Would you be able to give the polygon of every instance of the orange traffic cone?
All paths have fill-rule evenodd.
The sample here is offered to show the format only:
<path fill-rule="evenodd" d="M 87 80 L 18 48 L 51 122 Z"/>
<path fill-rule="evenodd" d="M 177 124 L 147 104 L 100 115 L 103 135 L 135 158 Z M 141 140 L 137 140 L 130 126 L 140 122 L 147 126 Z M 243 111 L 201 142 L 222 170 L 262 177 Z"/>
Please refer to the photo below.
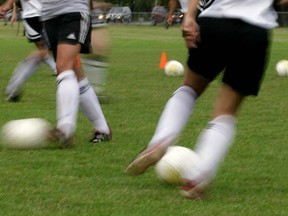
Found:
<path fill-rule="evenodd" d="M 167 59 L 166 52 L 162 52 L 160 60 L 159 68 L 161 69 L 165 68 L 166 62 L 167 64 Z"/>

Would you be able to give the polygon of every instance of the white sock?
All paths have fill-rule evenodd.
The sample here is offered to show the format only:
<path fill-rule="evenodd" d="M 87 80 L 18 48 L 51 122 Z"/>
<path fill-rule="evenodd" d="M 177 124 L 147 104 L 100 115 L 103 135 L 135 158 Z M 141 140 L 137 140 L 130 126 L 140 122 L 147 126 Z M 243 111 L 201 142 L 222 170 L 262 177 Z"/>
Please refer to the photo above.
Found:
<path fill-rule="evenodd" d="M 187 86 L 180 86 L 174 93 L 167 103 L 161 116 L 154 134 L 148 146 L 156 144 L 160 141 L 165 139 L 169 139 L 169 142 L 167 142 L 167 145 L 172 145 L 171 141 L 175 140 L 186 123 L 189 117 L 193 110 L 197 96 L 195 92 L 191 87 Z"/>
<path fill-rule="evenodd" d="M 87 78 L 85 78 L 79 82 L 80 96 L 80 108 L 81 110 L 92 124 L 95 130 L 96 130 L 100 132 L 109 134 L 110 130 L 103 113 L 97 97 L 95 92 L 94 91 L 91 87 Z"/>
<path fill-rule="evenodd" d="M 47 55 L 49 56 L 45 57 L 43 61 L 49 66 L 55 75 L 57 74 L 56 65 L 56 64 L 53 57 L 51 55 Z"/>
<path fill-rule="evenodd" d="M 66 70 L 58 75 L 57 80 L 57 91 L 56 95 L 57 109 L 57 128 L 61 130 L 67 136 L 65 137 L 70 137 L 74 132 L 76 128 L 76 124 L 78 108 L 79 104 L 79 91 L 78 82 L 75 74 L 73 70 Z"/>
<path fill-rule="evenodd" d="M 38 67 L 40 62 L 40 58 L 36 57 L 29 57 L 23 60 L 24 61 L 19 62 L 18 66 L 16 67 L 13 73 L 12 77 L 9 82 L 8 85 L 5 90 L 5 94 L 10 94 L 18 92 L 31 75 L 35 72 Z"/>
<path fill-rule="evenodd" d="M 197 166 L 200 172 L 208 173 L 212 176 L 214 176 L 220 164 L 225 158 L 226 154 L 233 142 L 236 132 L 236 117 L 229 115 L 222 115 L 211 121 L 208 125 L 202 132 L 199 137 L 195 147 L 195 152 L 200 156 L 200 160 Z"/>

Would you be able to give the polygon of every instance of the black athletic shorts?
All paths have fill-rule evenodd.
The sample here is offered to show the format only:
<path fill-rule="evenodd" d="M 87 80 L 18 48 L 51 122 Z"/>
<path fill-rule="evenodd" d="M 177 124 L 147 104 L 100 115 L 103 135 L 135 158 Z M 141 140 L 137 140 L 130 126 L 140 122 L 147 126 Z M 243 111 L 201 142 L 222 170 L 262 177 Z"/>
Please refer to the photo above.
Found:
<path fill-rule="evenodd" d="M 23 24 L 25 32 L 25 36 L 27 37 L 30 42 L 37 42 L 42 40 L 42 22 L 40 21 L 40 17 L 30 17 L 32 18 L 27 18 L 23 20 Z"/>
<path fill-rule="evenodd" d="M 187 63 L 189 68 L 193 71 L 205 77 L 211 81 L 223 71 L 224 71 L 222 81 L 243 95 L 257 95 L 259 91 L 266 65 L 266 59 L 268 56 L 269 42 L 269 34 L 268 30 L 260 27 L 249 24 L 238 19 L 204 18 L 200 17 L 198 21 L 200 28 L 201 41 L 199 43 L 197 48 L 190 49 Z"/>
<path fill-rule="evenodd" d="M 44 29 L 43 30 L 43 35 L 47 43 L 53 54 L 55 59 L 57 55 L 57 45 L 60 43 L 70 44 L 74 44 L 81 43 L 81 53 L 90 53 L 91 49 L 91 28 L 90 15 L 85 13 L 75 12 L 77 13 L 68 13 L 49 20 L 44 21 L 43 24 Z"/>

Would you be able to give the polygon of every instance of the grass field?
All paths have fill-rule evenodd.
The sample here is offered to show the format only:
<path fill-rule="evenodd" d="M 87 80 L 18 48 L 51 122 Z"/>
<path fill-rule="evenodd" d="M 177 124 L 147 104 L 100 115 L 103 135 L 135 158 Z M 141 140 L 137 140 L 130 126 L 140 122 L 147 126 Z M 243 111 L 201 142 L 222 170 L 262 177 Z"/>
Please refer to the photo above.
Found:
<path fill-rule="evenodd" d="M 149 142 L 165 103 L 176 88 L 181 84 L 182 78 L 173 78 L 165 76 L 164 72 L 158 68 L 161 53 L 166 52 L 169 60 L 175 59 L 185 64 L 187 54 L 178 26 L 168 29 L 158 26 L 122 26 L 110 25 L 109 29 L 112 41 L 111 65 L 107 87 L 107 91 L 111 99 L 111 103 L 101 105 L 113 132 L 112 142 L 93 145 L 88 143 L 93 128 L 83 114 L 79 113 L 77 130 L 75 139 L 76 147 L 64 150 L 53 148 L 34 150 L 15 150 L 0 148 L 0 215 L 7 216 L 38 216 L 80 215 L 113 216 L 155 216 L 193 215 L 210 216 L 220 215 L 233 216 L 287 215 L 288 194 L 287 177 L 288 151 L 287 127 L 288 117 L 287 113 L 288 77 L 277 77 L 274 64 L 281 59 L 287 59 L 288 37 L 288 28 L 276 29 L 273 33 L 273 41 L 271 49 L 271 58 L 260 95 L 256 98 L 248 98 L 240 113 L 237 137 L 229 155 L 223 163 L 214 184 L 213 190 L 207 199 L 202 201 L 187 200 L 180 196 L 177 187 L 162 184 L 157 178 L 153 169 L 138 178 L 125 175 L 123 171 L 134 156 Z M 12 119 L 35 117 L 44 118 L 55 124 L 55 94 L 56 88 L 55 79 L 47 66 L 42 65 L 37 73 L 26 83 L 23 97 L 20 103 L 11 103 L 5 102 L 4 94 L 0 94 L 0 126 Z M 0 89 L 3 91 L 16 64 L 21 60 L 34 48 L 21 34 L 16 35 L 16 27 L 4 26 L 0 22 Z M 217 79 L 199 101 L 192 116 L 179 141 L 180 145 L 193 147 L 196 137 L 209 119 L 215 96 L 220 83 Z"/>

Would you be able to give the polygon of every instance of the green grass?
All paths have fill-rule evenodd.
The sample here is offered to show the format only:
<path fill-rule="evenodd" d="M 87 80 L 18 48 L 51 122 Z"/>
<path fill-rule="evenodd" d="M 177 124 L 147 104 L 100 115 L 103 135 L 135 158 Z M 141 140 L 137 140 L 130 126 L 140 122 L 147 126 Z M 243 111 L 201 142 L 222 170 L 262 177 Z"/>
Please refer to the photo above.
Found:
<path fill-rule="evenodd" d="M 287 145 L 287 116 L 288 78 L 277 76 L 274 67 L 278 60 L 287 58 L 288 30 L 284 28 L 275 30 L 271 50 L 271 58 L 260 94 L 257 98 L 248 98 L 240 112 L 237 137 L 229 154 L 220 169 L 209 197 L 203 201 L 189 201 L 180 196 L 177 187 L 162 184 L 152 170 L 137 178 L 125 175 L 123 171 L 134 156 L 149 142 L 165 103 L 173 92 L 182 83 L 182 78 L 167 77 L 159 67 L 160 54 L 165 51 L 169 60 L 175 59 L 185 64 L 187 53 L 179 28 L 174 27 L 167 30 L 163 27 L 143 26 L 126 26 L 110 25 L 109 29 L 112 41 L 111 66 L 107 88 L 111 100 L 111 104 L 103 104 L 102 108 L 113 131 L 113 138 L 111 142 L 92 146 L 87 142 L 91 135 L 92 127 L 83 114 L 79 112 L 75 148 L 64 150 L 53 148 L 34 150 L 18 150 L 0 149 L 0 215 L 10 216 L 28 215 L 54 216 L 63 215 L 131 216 L 138 215 L 156 216 L 179 215 L 199 215 L 203 216 L 220 215 L 231 216 L 256 215 L 287 215 L 288 192 L 287 179 L 288 150 Z M 3 94 L 0 94 L 0 126 L 12 119 L 35 117 L 44 118 L 55 124 L 55 94 L 56 88 L 55 79 L 47 66 L 42 65 L 37 73 L 26 83 L 23 97 L 20 103 L 6 103 Z M 4 26 L 0 24 L 0 89 L 3 91 L 16 64 L 34 49 L 33 45 L 28 43 L 25 37 L 16 36 L 16 27 Z M 201 98 L 179 141 L 180 145 L 193 147 L 196 137 L 209 119 L 220 82 L 216 80 Z"/>

